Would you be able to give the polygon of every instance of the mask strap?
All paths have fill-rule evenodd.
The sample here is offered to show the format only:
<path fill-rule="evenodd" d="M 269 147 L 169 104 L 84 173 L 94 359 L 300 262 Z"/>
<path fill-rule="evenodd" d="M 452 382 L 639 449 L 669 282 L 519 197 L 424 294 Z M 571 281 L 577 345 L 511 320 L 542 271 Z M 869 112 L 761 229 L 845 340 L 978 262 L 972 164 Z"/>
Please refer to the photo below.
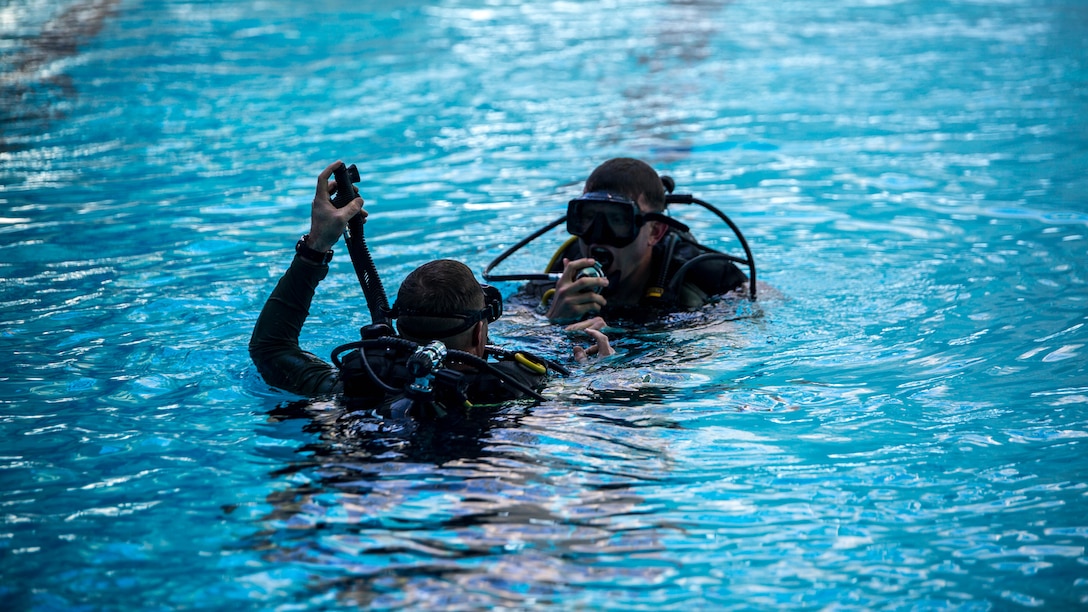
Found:
<path fill-rule="evenodd" d="M 643 223 L 650 221 L 655 221 L 663 223 L 671 228 L 675 229 L 682 232 L 690 232 L 690 227 L 674 218 L 655 212 L 642 214 Z"/>
<path fill-rule="evenodd" d="M 396 318 L 398 331 L 403 335 L 407 335 L 416 338 L 448 338 L 463 332 L 469 329 L 485 318 L 484 311 L 473 313 L 447 313 L 439 314 L 412 312 L 400 312 Z M 414 317 L 434 319 L 451 319 L 458 318 L 462 319 L 461 323 L 446 329 L 422 331 L 414 328 L 413 324 L 404 325 L 404 317 L 410 318 Z"/>

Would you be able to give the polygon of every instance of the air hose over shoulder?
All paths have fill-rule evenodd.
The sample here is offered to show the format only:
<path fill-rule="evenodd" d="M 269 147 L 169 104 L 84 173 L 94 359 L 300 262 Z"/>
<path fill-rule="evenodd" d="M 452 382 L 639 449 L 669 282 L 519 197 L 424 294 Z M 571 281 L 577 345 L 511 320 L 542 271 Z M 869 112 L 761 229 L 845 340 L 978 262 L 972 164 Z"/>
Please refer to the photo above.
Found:
<path fill-rule="evenodd" d="M 749 268 L 749 299 L 756 300 L 756 269 L 753 254 L 739 227 L 726 215 L 711 204 L 689 194 L 674 194 L 670 192 L 666 197 L 666 204 L 696 204 L 713 213 L 729 227 L 737 238 L 745 254 L 745 258 L 739 258 L 731 256 L 721 256 L 720 259 L 724 259 L 745 265 Z"/>
<path fill-rule="evenodd" d="M 698 205 L 715 215 L 728 226 L 738 240 L 744 252 L 744 257 L 738 257 L 722 254 L 713 258 L 741 264 L 748 267 L 749 300 L 757 300 L 756 265 L 751 249 L 739 228 L 727 215 L 709 203 L 689 194 L 674 194 L 675 182 L 670 176 L 660 176 L 666 192 L 666 204 Z M 493 270 L 501 263 L 534 240 L 566 221 L 567 217 L 563 215 L 508 248 L 490 262 L 483 272 L 483 279 L 488 282 L 505 281 L 557 281 L 560 274 L 548 272 L 558 257 L 571 242 L 566 243 L 558 250 L 544 273 L 495 274 Z M 687 226 L 669 217 L 659 216 L 652 220 L 663 222 L 684 233 L 688 231 Z M 702 258 L 699 262 L 706 262 L 708 258 Z M 664 282 L 659 279 L 659 286 Z"/>
<path fill-rule="evenodd" d="M 364 216 L 360 213 L 350 219 L 344 236 L 348 252 L 365 297 L 371 315 L 372 323 L 392 326 L 392 318 L 387 296 L 365 241 L 363 232 Z M 334 206 L 341 208 L 351 202 L 356 196 L 353 184 L 361 179 L 356 165 L 346 166 L 341 163 L 333 172 L 336 183 L 336 192 L 332 200 Z"/>
<path fill-rule="evenodd" d="M 524 383 L 513 378 L 504 375 L 484 358 L 461 350 L 447 349 L 440 356 L 438 350 L 430 347 L 434 344 L 420 345 L 409 340 L 393 336 L 384 336 L 343 344 L 332 350 L 331 359 L 336 368 L 342 368 L 341 355 L 349 351 L 360 349 L 362 364 L 367 375 L 373 383 L 387 393 L 398 393 L 405 391 L 385 382 L 373 369 L 366 356 L 366 349 L 390 349 L 411 355 L 408 361 L 414 361 L 415 365 L 409 367 L 409 372 L 414 378 L 413 384 L 417 384 L 421 374 L 427 374 L 448 364 L 460 364 L 491 373 L 504 384 L 517 390 L 527 397 L 540 401 L 545 400 L 539 393 Z M 570 373 L 567 369 L 551 361 L 532 355 L 534 359 L 562 373 Z M 503 350 L 489 346 L 488 350 L 490 354 L 501 354 Z"/>

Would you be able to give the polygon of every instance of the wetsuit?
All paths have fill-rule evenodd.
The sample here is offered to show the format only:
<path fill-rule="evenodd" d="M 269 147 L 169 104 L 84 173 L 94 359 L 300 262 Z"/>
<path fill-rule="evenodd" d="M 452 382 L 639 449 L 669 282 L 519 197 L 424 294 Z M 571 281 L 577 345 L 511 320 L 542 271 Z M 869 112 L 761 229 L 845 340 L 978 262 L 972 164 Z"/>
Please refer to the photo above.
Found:
<path fill-rule="evenodd" d="M 748 278 L 728 256 L 700 244 L 687 232 L 671 229 L 664 239 L 655 244 L 652 251 L 650 284 L 637 306 L 606 306 L 600 314 L 607 319 L 618 318 L 633 320 L 648 320 L 672 312 L 693 311 L 718 300 L 723 295 L 736 290 L 745 288 Z M 572 240 L 561 253 L 556 255 L 548 272 L 563 272 L 563 259 L 574 260 L 584 257 L 579 240 Z M 532 281 L 521 290 L 538 300 L 555 284 L 551 281 Z"/>
<path fill-rule="evenodd" d="M 398 395 L 388 394 L 371 380 L 364 369 L 357 353 L 345 358 L 342 371 L 315 355 L 300 349 L 298 340 L 317 286 L 327 275 L 329 267 L 296 255 L 264 306 L 254 328 L 249 345 L 250 355 L 260 374 L 268 384 L 304 396 L 341 394 L 350 399 L 361 399 L 378 406 L 399 399 Z M 503 379 L 513 379 L 536 390 L 544 383 L 545 375 L 511 360 L 490 363 L 496 371 L 464 371 L 467 399 L 473 404 L 490 404 L 518 398 L 523 395 L 516 389 L 503 383 Z M 372 368 L 388 384 L 400 388 L 410 380 L 403 364 L 390 361 L 387 351 L 378 350 L 367 355 Z"/>

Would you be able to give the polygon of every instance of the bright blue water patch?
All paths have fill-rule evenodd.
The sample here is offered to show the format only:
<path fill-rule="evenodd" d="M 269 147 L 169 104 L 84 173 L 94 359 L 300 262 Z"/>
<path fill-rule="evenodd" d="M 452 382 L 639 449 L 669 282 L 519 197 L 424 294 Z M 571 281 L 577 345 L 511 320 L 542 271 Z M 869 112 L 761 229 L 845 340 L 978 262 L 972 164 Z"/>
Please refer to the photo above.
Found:
<path fill-rule="evenodd" d="M 26 1 L 0 7 L 0 236 L 0 344 L 8 362 L 0 374 L 0 598 L 8 609 L 330 609 L 339 607 L 621 609 L 1068 609 L 1088 599 L 1085 510 L 1088 307 L 1085 5 L 1071 0 L 698 2 L 521 3 L 507 2 L 382 3 Z M 261 383 L 245 350 L 254 319 L 305 229 L 315 175 L 336 157 L 360 164 L 368 210 L 367 237 L 390 293 L 409 270 L 432 257 L 460 258 L 478 271 L 517 239 L 560 215 L 590 169 L 615 154 L 641 157 L 732 217 L 746 233 L 768 288 L 752 310 L 692 321 L 665 332 L 618 334 L 618 355 L 551 384 L 540 406 L 509 405 L 481 422 L 439 435 L 367 421 L 350 436 L 335 427 L 334 403 L 301 404 Z M 322 356 L 356 333 L 368 315 L 341 245 L 303 334 L 303 346 Z M 525 312 L 495 324 L 497 339 L 555 353 L 575 342 Z M 673 212 L 711 246 L 736 247 L 714 218 L 684 206 Z M 536 271 L 561 239 L 557 232 L 503 266 Z"/>

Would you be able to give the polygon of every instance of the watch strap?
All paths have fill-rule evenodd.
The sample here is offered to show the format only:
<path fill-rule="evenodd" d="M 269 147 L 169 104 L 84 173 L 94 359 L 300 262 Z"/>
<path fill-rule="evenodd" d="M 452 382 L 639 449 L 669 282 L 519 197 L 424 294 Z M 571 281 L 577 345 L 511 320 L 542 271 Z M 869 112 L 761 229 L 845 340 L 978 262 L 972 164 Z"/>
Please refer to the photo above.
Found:
<path fill-rule="evenodd" d="M 306 241 L 308 234 L 298 240 L 295 246 L 296 254 L 304 259 L 316 264 L 323 265 L 327 265 L 332 259 L 334 252 L 330 250 L 323 252 L 313 249 L 307 245 Z"/>

